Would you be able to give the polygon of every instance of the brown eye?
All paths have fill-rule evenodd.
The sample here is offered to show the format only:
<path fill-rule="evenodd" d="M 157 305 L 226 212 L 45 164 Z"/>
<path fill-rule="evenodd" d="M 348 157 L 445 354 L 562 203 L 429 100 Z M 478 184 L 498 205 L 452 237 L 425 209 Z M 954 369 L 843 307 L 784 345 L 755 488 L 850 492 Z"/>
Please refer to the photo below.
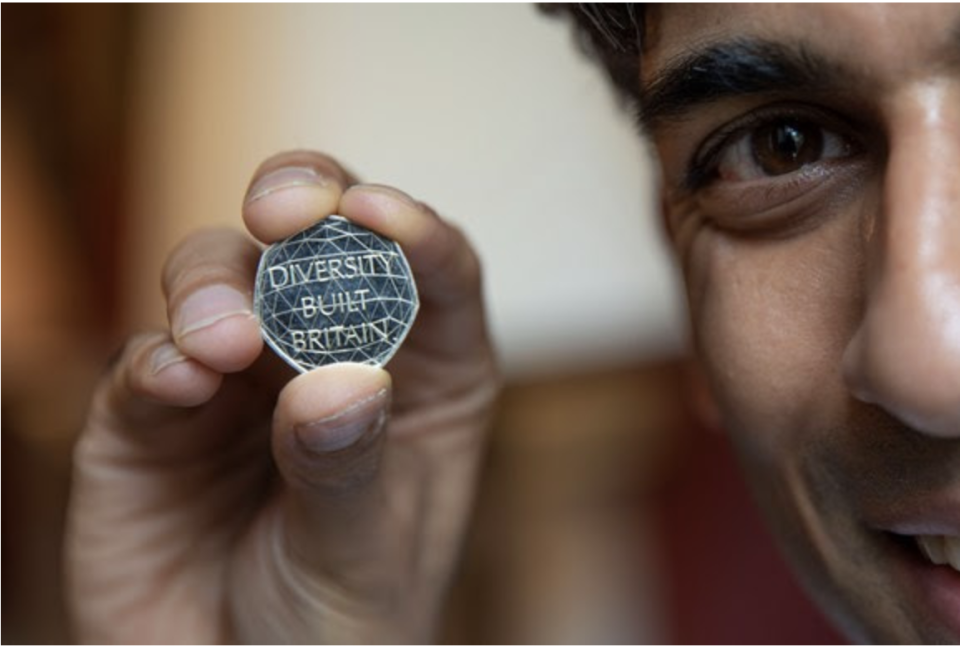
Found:
<path fill-rule="evenodd" d="M 720 146 L 713 158 L 713 180 L 723 182 L 736 182 L 776 178 L 798 172 L 805 167 L 819 164 L 825 161 L 847 157 L 855 153 L 857 149 L 849 138 L 814 121 L 788 116 L 779 116 L 750 127 L 745 127 Z"/>
<path fill-rule="evenodd" d="M 764 174 L 771 176 L 782 175 L 796 171 L 808 164 L 816 162 L 822 158 L 824 150 L 824 140 L 823 129 L 815 125 L 798 121 L 778 121 L 760 127 L 753 131 L 750 138 L 750 147 L 753 160 Z"/>

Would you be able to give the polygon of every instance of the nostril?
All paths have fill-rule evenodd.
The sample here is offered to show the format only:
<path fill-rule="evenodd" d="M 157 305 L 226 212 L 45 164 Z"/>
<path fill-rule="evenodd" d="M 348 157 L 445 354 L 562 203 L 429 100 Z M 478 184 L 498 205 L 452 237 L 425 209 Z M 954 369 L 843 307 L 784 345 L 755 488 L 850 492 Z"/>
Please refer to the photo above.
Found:
<path fill-rule="evenodd" d="M 862 326 L 854 335 L 848 343 L 842 356 L 841 367 L 843 380 L 852 396 L 856 399 L 866 403 L 874 404 L 875 399 L 872 395 L 869 380 L 871 372 L 867 365 L 869 358 L 865 353 L 865 332 Z"/>

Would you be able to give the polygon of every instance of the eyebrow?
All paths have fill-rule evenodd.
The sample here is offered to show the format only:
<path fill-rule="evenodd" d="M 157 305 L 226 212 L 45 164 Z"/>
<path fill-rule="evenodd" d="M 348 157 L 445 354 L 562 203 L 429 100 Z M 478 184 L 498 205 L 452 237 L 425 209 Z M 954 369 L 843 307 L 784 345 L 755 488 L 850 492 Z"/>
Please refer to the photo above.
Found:
<path fill-rule="evenodd" d="M 800 46 L 758 39 L 741 38 L 712 44 L 672 60 L 641 89 L 637 109 L 637 120 L 642 130 L 651 132 L 666 122 L 681 119 L 691 111 L 728 98 L 764 93 L 826 91 L 838 88 L 851 77 L 838 66 Z"/>

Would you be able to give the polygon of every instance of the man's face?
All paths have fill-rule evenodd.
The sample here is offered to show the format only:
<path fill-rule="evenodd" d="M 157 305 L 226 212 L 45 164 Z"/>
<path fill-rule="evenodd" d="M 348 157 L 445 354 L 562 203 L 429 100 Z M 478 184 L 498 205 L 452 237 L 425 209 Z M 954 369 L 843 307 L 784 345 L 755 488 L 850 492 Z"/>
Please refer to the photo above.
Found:
<path fill-rule="evenodd" d="M 697 347 L 725 422 L 741 454 L 762 505 L 805 583 L 855 640 L 960 643 L 960 6 L 715 5 L 651 8 L 642 63 L 643 108 L 663 165 L 667 222 L 685 273 Z"/>

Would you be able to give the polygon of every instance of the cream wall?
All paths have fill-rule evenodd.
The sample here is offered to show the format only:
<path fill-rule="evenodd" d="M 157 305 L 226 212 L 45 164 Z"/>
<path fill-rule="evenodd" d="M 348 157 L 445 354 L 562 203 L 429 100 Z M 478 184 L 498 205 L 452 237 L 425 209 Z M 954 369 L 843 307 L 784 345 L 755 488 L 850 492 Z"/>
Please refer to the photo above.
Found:
<path fill-rule="evenodd" d="M 162 314 L 157 275 L 165 253 L 185 234 L 203 223 L 239 226 L 239 206 L 249 175 L 263 157 L 282 149 L 307 146 L 335 154 L 366 180 L 393 184 L 428 202 L 467 231 L 484 259 L 493 331 L 509 372 L 516 376 L 616 364 L 679 352 L 684 332 L 681 299 L 654 211 L 649 167 L 626 115 L 620 113 L 601 75 L 575 52 L 567 24 L 541 16 L 531 5 L 177 5 L 145 7 L 135 102 L 133 190 L 126 293 L 131 326 L 159 320 Z"/>

